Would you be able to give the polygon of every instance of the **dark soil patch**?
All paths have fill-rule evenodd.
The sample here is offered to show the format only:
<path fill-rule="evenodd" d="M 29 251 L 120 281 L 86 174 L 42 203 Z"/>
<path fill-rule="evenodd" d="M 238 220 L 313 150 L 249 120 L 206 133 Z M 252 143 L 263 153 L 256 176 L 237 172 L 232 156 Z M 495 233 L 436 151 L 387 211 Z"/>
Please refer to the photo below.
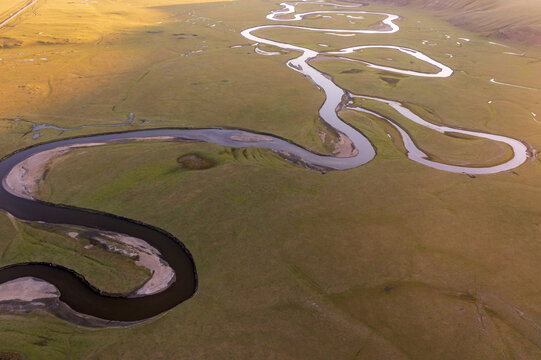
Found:
<path fill-rule="evenodd" d="M 23 354 L 12 352 L 0 352 L 0 360 L 24 360 L 25 358 Z"/>
<path fill-rule="evenodd" d="M 213 160 L 204 157 L 198 154 L 192 154 L 186 154 L 179 157 L 177 161 L 182 169 L 193 170 L 202 170 L 211 168 L 217 165 Z"/>
<path fill-rule="evenodd" d="M 396 86 L 400 81 L 400 79 L 388 77 L 384 77 L 382 76 L 379 78 L 391 86 Z"/>

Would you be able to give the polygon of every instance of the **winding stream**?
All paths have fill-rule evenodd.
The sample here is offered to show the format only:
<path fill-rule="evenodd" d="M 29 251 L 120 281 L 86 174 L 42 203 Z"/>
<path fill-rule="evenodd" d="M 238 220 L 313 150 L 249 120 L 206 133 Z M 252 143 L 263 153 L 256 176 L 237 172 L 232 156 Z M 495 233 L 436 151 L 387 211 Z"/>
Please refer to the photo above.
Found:
<path fill-rule="evenodd" d="M 130 141 L 152 140 L 159 141 L 199 141 L 237 148 L 258 147 L 270 149 L 288 161 L 319 171 L 346 170 L 360 166 L 375 158 L 376 151 L 368 139 L 360 132 L 342 120 L 337 114 L 357 97 L 384 103 L 407 119 L 441 134 L 457 133 L 506 143 L 515 152 L 512 159 L 496 166 L 470 167 L 439 163 L 430 159 L 417 147 L 405 130 L 392 120 L 362 107 L 350 105 L 349 109 L 370 114 L 387 121 L 399 131 L 410 159 L 424 165 L 448 172 L 475 174 L 490 174 L 510 170 L 524 163 L 528 157 L 528 148 L 520 141 L 502 136 L 435 125 L 422 119 L 398 101 L 355 95 L 341 88 L 327 76 L 310 65 L 310 61 L 321 55 L 361 62 L 370 68 L 388 71 L 410 76 L 444 78 L 452 76 L 453 70 L 419 51 L 399 46 L 381 45 L 363 45 L 330 52 L 322 52 L 264 38 L 255 34 L 262 29 L 300 29 L 308 31 L 356 36 L 362 34 L 393 34 L 401 29 L 395 22 L 400 16 L 352 9 L 362 5 L 343 5 L 307 1 L 281 4 L 283 8 L 268 15 L 268 20 L 286 22 L 299 21 L 310 15 L 335 14 L 364 15 L 384 16 L 381 30 L 353 30 L 306 27 L 282 24 L 257 26 L 241 32 L 242 36 L 251 41 L 277 47 L 284 50 L 298 52 L 299 56 L 286 62 L 289 68 L 304 75 L 326 94 L 326 98 L 318 113 L 322 120 L 351 142 L 352 151 L 345 156 L 327 156 L 311 152 L 291 142 L 272 135 L 242 130 L 217 128 L 199 129 L 157 129 L 103 134 L 62 140 L 30 147 L 11 154 L 0 162 L 0 208 L 17 218 L 26 221 L 69 225 L 117 233 L 140 239 L 157 252 L 174 271 L 175 281 L 152 293 L 138 297 L 117 296 L 100 292 L 76 273 L 59 265 L 36 263 L 10 265 L 0 269 L 0 290 L 15 287 L 14 281 L 29 279 L 27 284 L 49 282 L 57 291 L 45 286 L 48 292 L 30 299 L 14 293 L 8 300 L 0 296 L 0 304 L 11 302 L 20 307 L 47 299 L 49 311 L 69 321 L 88 326 L 120 326 L 144 320 L 157 315 L 192 297 L 197 288 L 197 275 L 194 262 L 189 252 L 180 241 L 170 234 L 153 226 L 106 213 L 66 206 L 59 206 L 34 199 L 31 192 L 26 193 L 16 185 L 26 181 L 24 176 L 33 157 L 49 152 L 60 154 L 78 148 Z M 440 71 L 432 73 L 426 73 L 394 68 L 343 57 L 366 48 L 380 48 L 396 50 L 431 65 Z M 297 13 L 295 8 L 302 3 L 325 5 L 348 9 Z M 262 55 L 275 55 L 281 53 L 259 50 Z"/>

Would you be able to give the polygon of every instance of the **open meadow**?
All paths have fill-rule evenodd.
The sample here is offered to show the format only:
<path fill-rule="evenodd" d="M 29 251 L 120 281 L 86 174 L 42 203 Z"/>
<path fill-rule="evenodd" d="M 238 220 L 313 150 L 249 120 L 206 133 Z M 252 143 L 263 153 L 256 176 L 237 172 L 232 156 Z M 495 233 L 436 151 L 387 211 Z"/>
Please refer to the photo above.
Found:
<path fill-rule="evenodd" d="M 371 3 L 358 10 L 398 15 L 399 32 L 347 36 L 288 28 L 264 28 L 255 35 L 324 53 L 308 63 L 353 95 L 400 101 L 404 107 L 432 124 L 508 137 L 528 144 L 529 160 L 512 170 L 486 175 L 441 171 L 409 159 L 398 128 L 382 118 L 395 122 L 432 161 L 474 168 L 489 167 L 509 161 L 515 155 L 507 144 L 457 133 L 438 133 L 414 122 L 379 100 L 355 97 L 337 115 L 368 138 L 377 153 L 373 161 L 346 171 L 319 172 L 287 161 L 271 150 L 256 147 L 240 148 L 190 141 L 131 142 L 76 149 L 62 156 L 44 174 L 35 197 L 48 202 L 99 210 L 152 224 L 173 234 L 185 244 L 195 259 L 200 287 L 192 298 L 157 317 L 132 327 L 99 329 L 74 325 L 41 310 L 25 314 L 0 313 L 0 359 L 541 359 L 541 279 L 538 275 L 541 250 L 541 164 L 535 149 L 541 149 L 541 47 L 529 42 L 506 42 L 488 17 L 505 20 L 509 9 L 492 7 L 485 20 L 491 28 L 457 27 L 461 6 L 442 9 L 398 2 Z M 0 29 L 0 157 L 42 142 L 100 133 L 159 128 L 235 128 L 277 136 L 319 154 L 339 154 L 341 135 L 321 121 L 319 111 L 326 94 L 300 73 L 285 64 L 300 53 L 266 44 L 256 45 L 239 34 L 246 28 L 273 23 L 266 15 L 283 7 L 275 0 L 210 1 L 190 0 L 40 0 Z M 73 269 L 105 292 L 125 294 L 142 285 L 152 274 L 129 258 L 99 246 L 87 239 L 74 239 L 64 227 L 22 221 L 0 211 L 0 266 L 29 261 L 52 262 Z M 380 29 L 384 15 L 345 16 L 312 14 L 294 24 L 319 28 Z M 437 73 L 438 67 L 402 52 L 386 48 L 366 48 L 344 57 L 331 52 L 359 45 L 391 45 L 417 50 L 454 70 L 452 77 L 423 77 L 375 68 L 373 64 L 422 73 Z M 30 2 L 11 0 L 0 3 L 0 15 L 4 18 Z M 200 169 L 179 164 L 180 156 L 195 155 L 211 164 Z M 519 1 L 533 8 L 531 21 L 518 24 L 531 27 L 541 16 L 537 1 Z M 298 4 L 299 11 L 338 10 L 332 5 Z M 356 105 L 381 116 L 353 110 Z"/>

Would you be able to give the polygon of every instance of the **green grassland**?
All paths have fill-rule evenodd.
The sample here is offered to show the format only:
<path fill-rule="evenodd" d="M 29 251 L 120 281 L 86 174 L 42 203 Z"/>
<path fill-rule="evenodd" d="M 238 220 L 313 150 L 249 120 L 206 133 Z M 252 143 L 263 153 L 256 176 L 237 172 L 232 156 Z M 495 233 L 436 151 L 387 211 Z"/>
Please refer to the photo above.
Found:
<path fill-rule="evenodd" d="M 77 327 L 40 311 L 25 315 L 0 314 L 0 351 L 21 353 L 30 359 L 444 359 L 538 359 L 541 355 L 541 281 L 537 274 L 541 247 L 540 188 L 541 165 L 536 158 L 510 173 L 475 177 L 441 172 L 407 160 L 395 130 L 376 118 L 346 110 L 340 115 L 369 138 L 379 153 L 370 164 L 348 171 L 323 174 L 292 166 L 266 149 L 232 149 L 210 144 L 173 142 L 117 144 L 74 151 L 48 173 L 40 199 L 114 213 L 161 227 L 184 241 L 196 260 L 200 285 L 195 297 L 155 319 L 130 328 L 100 330 Z M 48 0 L 0 34 L 24 42 L 18 47 L 1 49 L 0 80 L 0 154 L 42 141 L 99 132 L 171 126 L 186 127 L 224 126 L 245 128 L 279 135 L 316 151 L 329 152 L 333 149 L 317 135 L 324 130 L 316 115 L 324 95 L 304 77 L 283 65 L 296 54 L 258 56 L 250 46 L 235 48 L 229 46 L 249 43 L 237 33 L 247 27 L 268 23 L 264 16 L 279 4 L 260 0 L 175 5 L 174 0 L 160 1 L 152 8 L 145 8 L 144 1 L 104 1 L 79 7 L 62 0 Z M 332 76 L 339 85 L 357 94 L 400 100 L 427 121 L 520 138 L 541 149 L 541 126 L 532 119 L 531 111 L 541 114 L 541 92 L 508 87 L 488 82 L 492 79 L 536 88 L 539 81 L 541 50 L 523 45 L 508 44 L 528 53 L 523 57 L 502 54 L 509 49 L 488 44 L 491 39 L 454 27 L 430 11 L 370 4 L 361 10 L 400 13 L 402 31 L 394 35 L 359 35 L 352 39 L 304 32 L 265 30 L 260 33 L 319 50 L 318 43 L 330 44 L 329 50 L 363 44 L 399 45 L 418 49 L 458 71 L 449 79 L 403 77 L 343 61 L 316 61 L 311 64 Z M 52 261 L 75 269 L 101 288 L 122 293 L 140 284 L 149 275 L 124 257 L 84 246 L 63 233 L 13 221 L 3 214 L 0 218 L 1 265 L 21 261 Z M 491 164 L 509 158 L 509 148 L 481 140 L 448 137 L 417 127 L 379 103 L 356 100 L 360 104 L 389 117 L 403 126 L 422 149 L 445 163 Z M 365 50 L 354 57 L 374 63 L 422 71 L 435 70 L 398 53 Z M 67 127 L 125 122 L 130 112 L 136 117 L 130 126 L 66 131 L 42 130 L 40 139 L 33 141 L 29 121 Z M 217 166 L 203 170 L 181 169 L 176 158 L 194 153 L 212 160 Z M 304 23 L 314 27 L 335 26 L 331 19 L 313 18 Z M 67 31 L 66 11 L 80 12 L 70 18 L 72 31 Z M 456 45 L 459 37 L 472 39 Z M 438 46 L 422 45 L 423 39 Z"/>
<path fill-rule="evenodd" d="M 537 0 L 515 0 L 511 1 L 501 0 L 454 0 L 450 1 L 430 0 L 346 0 L 355 3 L 372 3 L 398 5 L 402 6 L 407 5 L 419 8 L 435 10 L 435 15 L 448 21 L 453 24 L 483 35 L 489 35 L 503 39 L 530 44 L 541 45 L 541 8 Z"/>
<path fill-rule="evenodd" d="M 59 229 L 50 229 L 23 223 L 11 217 L 2 216 L 2 257 L 0 261 L 0 265 L 6 265 L 39 260 L 43 262 L 58 263 L 64 262 L 66 258 L 70 258 L 69 263 L 78 273 L 84 273 L 89 282 L 97 284 L 101 290 L 112 293 L 127 293 L 140 286 L 149 277 L 148 270 L 134 265 L 133 261 L 118 254 L 107 252 L 95 246 L 88 248 L 83 247 L 92 244 L 89 239 L 72 239 Z M 35 258 L 39 253 L 39 259 Z"/>
<path fill-rule="evenodd" d="M 60 20 L 58 6 L 70 7 L 71 1 L 57 0 L 44 3 L 40 8 L 40 16 L 27 18 L 6 35 L 25 41 L 22 46 L 4 50 L 1 75 L 0 95 L 5 99 L 1 127 L 8 130 L 0 134 L 25 133 L 31 128 L 27 122 L 12 122 L 17 118 L 37 123 L 45 123 L 67 128 L 90 124 L 124 123 L 130 113 L 135 113 L 135 120 L 130 128 L 176 126 L 226 126 L 247 128 L 276 134 L 324 151 L 314 130 L 318 127 L 317 109 L 323 98 L 302 76 L 284 70 L 283 63 L 258 56 L 251 47 L 230 49 L 230 46 L 247 43 L 237 32 L 246 27 L 260 23 L 274 5 L 263 3 L 229 3 L 225 11 L 223 3 L 165 6 L 146 8 L 127 8 L 118 19 L 111 15 L 111 8 L 122 8 L 122 1 L 105 1 L 95 6 L 69 8 L 80 12 L 80 18 L 73 16 L 80 24 L 71 24 L 78 30 L 73 35 Z M 26 140 L 7 135 L 1 142 L 4 152 L 24 144 L 32 144 L 31 134 Z M 36 28 L 45 28 L 55 43 L 42 43 L 26 38 L 36 34 Z M 260 89 L 277 88 L 283 84 L 279 96 L 266 98 L 259 96 Z M 45 130 L 41 139 L 52 139 L 61 135 L 58 130 Z M 96 132 L 96 127 L 72 133 L 79 134 Z M 317 95 L 307 101 L 304 94 L 312 92 Z M 261 69 L 273 75 L 265 77 Z M 236 13 L 241 8 L 243 15 Z M 190 53 L 199 50 L 203 53 Z"/>

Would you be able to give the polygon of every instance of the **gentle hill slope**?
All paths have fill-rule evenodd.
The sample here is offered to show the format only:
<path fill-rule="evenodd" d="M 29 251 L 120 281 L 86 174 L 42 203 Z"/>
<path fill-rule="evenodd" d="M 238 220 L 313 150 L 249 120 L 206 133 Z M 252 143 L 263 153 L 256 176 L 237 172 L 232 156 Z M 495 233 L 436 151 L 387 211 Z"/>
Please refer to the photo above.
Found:
<path fill-rule="evenodd" d="M 486 35 L 494 36 L 502 40 L 525 43 L 535 45 L 541 45 L 541 0 L 515 0 L 511 1 L 501 0 L 451 0 L 447 1 L 437 0 L 349 0 L 349 2 L 368 3 L 379 3 L 402 6 L 408 5 L 441 11 L 443 16 L 453 24 Z"/>

